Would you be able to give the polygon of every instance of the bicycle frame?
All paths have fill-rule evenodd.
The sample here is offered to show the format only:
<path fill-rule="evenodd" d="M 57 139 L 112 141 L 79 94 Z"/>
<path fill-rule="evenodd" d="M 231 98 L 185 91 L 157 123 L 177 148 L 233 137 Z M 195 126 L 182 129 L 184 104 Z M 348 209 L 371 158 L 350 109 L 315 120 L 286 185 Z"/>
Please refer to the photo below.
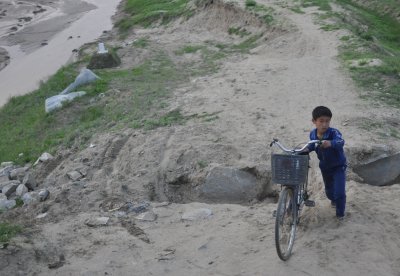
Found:
<path fill-rule="evenodd" d="M 304 205 L 311 206 L 309 201 L 307 192 L 309 167 L 307 161 L 306 174 L 303 170 L 304 181 L 297 181 L 300 179 L 293 178 L 294 183 L 291 186 L 287 180 L 290 179 L 291 175 L 287 179 L 285 176 L 286 171 L 283 171 L 283 179 L 280 169 L 273 166 L 277 166 L 274 160 L 272 166 L 273 172 L 278 174 L 275 175 L 277 183 L 281 183 L 281 196 L 278 202 L 278 207 L 276 211 L 275 234 L 275 242 L 279 258 L 285 261 L 289 259 L 293 246 L 296 234 L 296 229 L 299 222 L 299 217 Z M 309 144 L 316 143 L 320 144 L 323 142 L 318 140 L 312 140 L 305 144 L 303 147 L 299 148 L 288 149 L 280 143 L 278 139 L 273 139 L 270 145 L 271 147 L 275 144 L 283 151 L 290 155 L 296 155 L 305 151 L 305 150 Z M 289 239 L 286 238 L 287 231 L 285 225 L 287 216 L 291 216 L 292 220 L 289 219 L 290 223 Z M 285 207 L 288 194 L 291 194 L 290 201 L 288 209 Z M 290 215 L 286 210 L 291 209 Z M 278 158 L 279 155 L 275 156 Z"/>

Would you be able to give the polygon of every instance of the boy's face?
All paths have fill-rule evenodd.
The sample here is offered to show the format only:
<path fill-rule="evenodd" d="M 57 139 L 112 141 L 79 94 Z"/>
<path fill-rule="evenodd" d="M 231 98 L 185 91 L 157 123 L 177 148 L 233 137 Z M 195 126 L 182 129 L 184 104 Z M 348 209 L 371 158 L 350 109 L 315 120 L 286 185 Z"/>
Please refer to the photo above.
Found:
<path fill-rule="evenodd" d="M 318 118 L 314 120 L 314 118 L 312 121 L 317 129 L 317 132 L 320 134 L 322 134 L 326 132 L 330 125 L 331 118 L 327 116 L 322 116 Z"/>

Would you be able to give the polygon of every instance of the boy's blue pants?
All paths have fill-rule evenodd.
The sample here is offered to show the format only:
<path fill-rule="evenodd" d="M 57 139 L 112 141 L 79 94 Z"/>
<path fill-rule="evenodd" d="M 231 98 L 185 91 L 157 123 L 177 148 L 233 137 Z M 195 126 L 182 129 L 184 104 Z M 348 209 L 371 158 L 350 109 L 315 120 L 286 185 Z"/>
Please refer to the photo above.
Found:
<path fill-rule="evenodd" d="M 336 204 L 336 216 L 340 217 L 344 216 L 345 212 L 346 198 L 345 188 L 346 178 L 346 166 L 342 166 L 334 169 L 334 170 L 328 172 L 326 171 L 322 171 L 323 180 L 325 185 L 325 191 L 328 198 Z"/>

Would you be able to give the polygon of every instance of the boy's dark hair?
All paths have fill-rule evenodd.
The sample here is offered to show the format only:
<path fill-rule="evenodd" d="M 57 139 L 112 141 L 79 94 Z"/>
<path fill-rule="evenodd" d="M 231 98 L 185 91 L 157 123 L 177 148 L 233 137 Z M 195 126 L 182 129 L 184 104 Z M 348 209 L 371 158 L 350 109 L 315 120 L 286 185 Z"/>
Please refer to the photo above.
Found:
<path fill-rule="evenodd" d="M 312 114 L 313 120 L 317 120 L 319 118 L 323 116 L 328 116 L 326 117 L 332 118 L 332 113 L 330 109 L 324 106 L 317 106 L 312 112 Z"/>

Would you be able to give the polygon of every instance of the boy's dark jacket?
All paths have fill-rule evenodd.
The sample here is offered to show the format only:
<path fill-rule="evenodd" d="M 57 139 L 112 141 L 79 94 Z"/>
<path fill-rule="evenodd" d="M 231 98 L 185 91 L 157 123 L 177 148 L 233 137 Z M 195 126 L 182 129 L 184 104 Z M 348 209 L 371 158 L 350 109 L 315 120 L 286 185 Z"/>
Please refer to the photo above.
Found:
<path fill-rule="evenodd" d="M 320 161 L 319 168 L 320 166 L 321 171 L 325 172 L 329 172 L 333 171 L 339 167 L 346 166 L 346 159 L 343 148 L 345 142 L 343 138 L 341 133 L 337 129 L 333 128 L 329 128 L 324 134 L 322 140 L 329 140 L 331 143 L 331 147 L 327 148 L 323 148 L 314 144 L 308 146 L 310 152 L 315 150 Z M 317 135 L 317 129 L 313 129 L 310 133 L 310 140 L 317 140 L 319 139 Z"/>

